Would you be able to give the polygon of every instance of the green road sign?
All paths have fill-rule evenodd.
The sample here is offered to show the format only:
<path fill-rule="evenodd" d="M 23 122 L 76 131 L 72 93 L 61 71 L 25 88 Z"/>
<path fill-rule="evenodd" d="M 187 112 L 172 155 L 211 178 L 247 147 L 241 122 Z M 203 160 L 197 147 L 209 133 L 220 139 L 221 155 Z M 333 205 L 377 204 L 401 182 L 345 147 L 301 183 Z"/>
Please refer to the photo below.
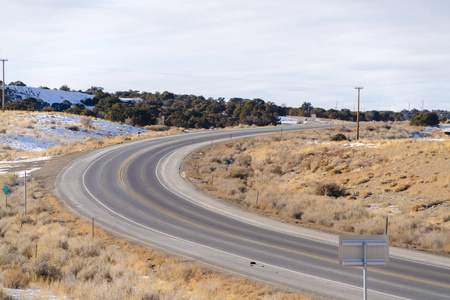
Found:
<path fill-rule="evenodd" d="M 9 189 L 8 191 L 8 186 L 4 186 L 4 191 L 5 195 L 8 195 Z"/>

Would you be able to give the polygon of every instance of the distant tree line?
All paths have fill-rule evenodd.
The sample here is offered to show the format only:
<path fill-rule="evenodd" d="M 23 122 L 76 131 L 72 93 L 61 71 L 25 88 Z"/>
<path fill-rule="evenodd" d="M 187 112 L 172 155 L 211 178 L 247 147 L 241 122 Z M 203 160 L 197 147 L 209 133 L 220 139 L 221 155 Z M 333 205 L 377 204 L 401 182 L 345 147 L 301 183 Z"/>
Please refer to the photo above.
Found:
<path fill-rule="evenodd" d="M 4 108 L 8 110 L 53 111 L 96 117 L 116 122 L 120 122 L 136 126 L 142 126 L 160 124 L 189 128 L 209 128 L 214 127 L 221 128 L 240 124 L 262 126 L 279 124 L 279 116 L 296 116 L 308 118 L 314 113 L 317 118 L 332 119 L 347 121 L 356 121 L 356 112 L 345 109 L 338 110 L 315 107 L 309 102 L 305 102 L 298 108 L 279 106 L 274 103 L 258 99 L 231 98 L 227 101 L 223 98 L 214 99 L 201 96 L 176 94 L 166 91 L 162 93 L 158 92 L 120 91 L 113 93 L 106 93 L 102 87 L 93 86 L 85 91 L 79 91 L 95 96 L 91 99 L 87 99 L 80 104 L 73 104 L 66 100 L 59 103 L 50 104 L 41 100 L 30 97 L 22 100 L 8 101 Z M 411 125 L 424 124 L 430 120 L 434 123 L 444 122 L 450 117 L 450 113 L 446 111 L 421 112 L 415 109 L 410 111 L 404 110 L 400 112 L 374 110 L 367 112 L 360 112 L 360 121 L 394 121 L 419 120 L 410 123 Z M 72 91 L 67 85 L 62 85 L 59 90 Z M 9 85 L 26 86 L 23 82 L 18 81 Z M 426 113 L 428 117 L 420 117 Z"/>
<path fill-rule="evenodd" d="M 418 116 L 424 114 L 431 114 L 436 116 L 436 118 L 439 122 L 444 123 L 450 118 L 450 112 L 442 110 L 438 110 L 431 112 L 426 110 L 420 111 L 416 109 L 410 110 L 402 110 L 401 112 L 385 111 L 381 111 L 381 112 L 374 110 L 366 112 L 360 112 L 360 122 L 369 121 L 380 121 L 384 122 L 393 121 L 406 121 L 411 120 L 414 116 Z M 308 117 L 315 113 L 317 118 L 335 119 L 339 120 L 356 122 L 357 118 L 357 113 L 348 109 L 343 109 L 339 110 L 331 109 L 325 110 L 321 108 L 314 108 L 309 102 L 305 102 L 300 108 L 289 108 L 288 115 Z"/>
<path fill-rule="evenodd" d="M 285 115 L 286 110 L 276 104 L 258 99 L 253 100 L 238 98 L 232 98 L 227 102 L 222 98 L 216 99 L 210 98 L 206 99 L 202 96 L 188 95 L 179 95 L 168 92 L 158 93 L 140 93 L 135 91 L 119 92 L 111 94 L 96 90 L 94 99 L 85 101 L 85 105 L 93 106 L 92 111 L 96 116 L 112 121 L 128 123 L 135 126 L 141 126 L 159 124 L 163 123 L 168 126 L 175 126 L 189 128 L 227 127 L 241 124 L 262 126 L 279 124 L 279 116 Z M 132 98 L 137 100 L 123 101 L 119 98 Z"/>

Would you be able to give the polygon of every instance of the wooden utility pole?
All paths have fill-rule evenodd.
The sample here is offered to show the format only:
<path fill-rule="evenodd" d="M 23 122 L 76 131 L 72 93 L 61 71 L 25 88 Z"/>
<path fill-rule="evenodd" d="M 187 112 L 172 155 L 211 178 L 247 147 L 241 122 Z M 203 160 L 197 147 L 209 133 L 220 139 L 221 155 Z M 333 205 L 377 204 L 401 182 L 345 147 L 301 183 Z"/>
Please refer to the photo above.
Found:
<path fill-rule="evenodd" d="M 5 62 L 9 60 L 6 59 L 0 59 L 2 61 L 3 67 L 3 72 L 2 89 L 2 110 L 4 113 L 5 107 Z"/>
<path fill-rule="evenodd" d="M 364 88 L 362 87 L 356 87 L 354 88 L 358 90 L 358 96 L 357 113 L 357 135 L 356 140 L 359 140 L 359 122 L 360 106 L 360 90 Z"/>

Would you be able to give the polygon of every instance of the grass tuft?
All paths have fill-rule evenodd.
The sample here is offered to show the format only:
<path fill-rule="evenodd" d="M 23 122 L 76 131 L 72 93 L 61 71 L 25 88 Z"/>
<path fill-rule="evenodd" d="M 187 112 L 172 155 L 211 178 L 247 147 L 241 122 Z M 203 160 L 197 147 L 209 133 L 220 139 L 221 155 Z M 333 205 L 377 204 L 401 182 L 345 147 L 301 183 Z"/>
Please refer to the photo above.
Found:
<path fill-rule="evenodd" d="M 315 191 L 316 195 L 328 196 L 336 198 L 343 197 L 347 196 L 347 192 L 345 188 L 336 184 L 337 183 L 323 183 L 325 184 L 320 184 L 317 186 Z"/>

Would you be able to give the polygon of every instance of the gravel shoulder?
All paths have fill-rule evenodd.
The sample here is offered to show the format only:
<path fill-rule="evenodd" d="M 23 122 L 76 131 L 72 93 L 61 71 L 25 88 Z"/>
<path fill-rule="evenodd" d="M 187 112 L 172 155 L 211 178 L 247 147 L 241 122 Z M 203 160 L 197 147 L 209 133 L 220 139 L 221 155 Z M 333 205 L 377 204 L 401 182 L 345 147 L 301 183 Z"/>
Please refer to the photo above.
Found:
<path fill-rule="evenodd" d="M 62 156 L 50 158 L 52 159 L 35 163 L 33 165 L 39 167 L 39 169 L 31 173 L 32 178 L 39 181 L 45 188 L 53 194 L 57 194 L 55 183 L 56 183 L 56 179 L 60 171 L 70 163 L 80 157 L 87 154 L 89 151 L 79 151 L 81 152 L 72 153 Z M 58 197 L 60 201 L 61 199 Z"/>

